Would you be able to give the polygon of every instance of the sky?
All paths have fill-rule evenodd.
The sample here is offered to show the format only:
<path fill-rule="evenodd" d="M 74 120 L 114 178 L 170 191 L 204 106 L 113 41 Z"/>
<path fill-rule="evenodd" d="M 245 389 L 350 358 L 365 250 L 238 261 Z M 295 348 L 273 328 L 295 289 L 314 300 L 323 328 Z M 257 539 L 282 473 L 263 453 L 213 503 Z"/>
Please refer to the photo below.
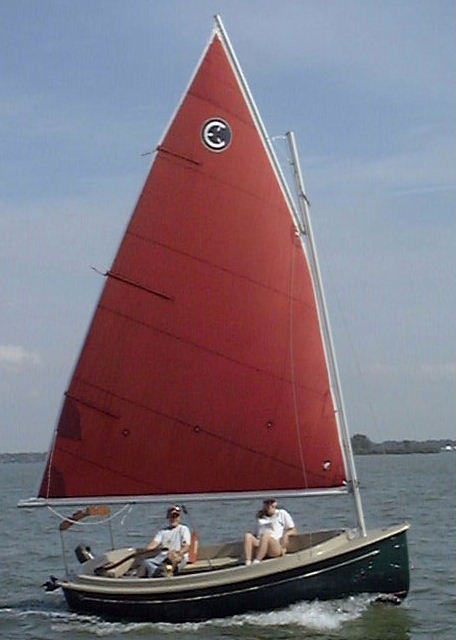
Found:
<path fill-rule="evenodd" d="M 456 438 L 456 0 L 450 0 L 146 0 L 2 0 L 0 10 L 0 452 L 47 451 L 65 391 L 104 280 L 93 269 L 108 270 L 151 164 L 152 156 L 211 34 L 214 13 L 220 13 L 270 136 L 280 136 L 291 129 L 295 132 L 314 228 L 351 434 L 363 433 L 372 440 Z M 278 144 L 278 159 L 286 160 L 285 149 Z"/>

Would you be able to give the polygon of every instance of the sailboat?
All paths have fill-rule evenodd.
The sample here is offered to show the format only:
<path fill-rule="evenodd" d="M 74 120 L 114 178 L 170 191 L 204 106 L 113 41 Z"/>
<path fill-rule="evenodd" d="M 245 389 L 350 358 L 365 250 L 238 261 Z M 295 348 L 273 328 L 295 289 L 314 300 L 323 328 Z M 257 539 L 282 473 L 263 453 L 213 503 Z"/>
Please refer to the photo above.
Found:
<path fill-rule="evenodd" d="M 287 133 L 297 196 L 292 195 L 220 17 L 216 17 L 211 36 L 188 87 L 156 151 L 153 164 L 110 269 L 64 399 L 37 497 L 22 501 L 21 506 L 88 506 L 60 525 L 62 531 L 83 516 L 101 513 L 99 504 L 264 498 L 351 495 L 356 527 L 308 532 L 293 537 L 286 555 L 245 566 L 241 540 L 200 546 L 193 561 L 175 577 L 139 578 L 134 573 L 140 551 L 133 548 L 114 549 L 95 557 L 79 547 L 79 569 L 52 583 L 62 589 L 71 610 L 110 618 L 172 622 L 195 621 L 287 606 L 303 600 L 342 598 L 359 593 L 383 594 L 401 602 L 410 587 L 405 523 L 371 530 L 366 529 L 306 197 L 293 133 Z"/>

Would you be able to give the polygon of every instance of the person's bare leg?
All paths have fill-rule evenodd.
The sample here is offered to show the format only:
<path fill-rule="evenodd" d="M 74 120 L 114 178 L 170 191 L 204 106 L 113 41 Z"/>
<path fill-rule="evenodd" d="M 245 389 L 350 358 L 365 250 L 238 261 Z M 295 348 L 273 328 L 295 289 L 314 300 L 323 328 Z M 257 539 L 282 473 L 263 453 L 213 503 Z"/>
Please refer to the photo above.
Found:
<path fill-rule="evenodd" d="M 282 555 L 282 549 L 279 542 L 268 534 L 262 536 L 258 550 L 256 554 L 256 559 L 260 561 L 267 557 L 271 558 L 278 557 Z"/>
<path fill-rule="evenodd" d="M 250 533 L 245 533 L 244 544 L 245 560 L 246 564 L 250 564 L 252 559 L 253 551 L 254 548 L 259 546 L 259 541 L 254 535 Z"/>

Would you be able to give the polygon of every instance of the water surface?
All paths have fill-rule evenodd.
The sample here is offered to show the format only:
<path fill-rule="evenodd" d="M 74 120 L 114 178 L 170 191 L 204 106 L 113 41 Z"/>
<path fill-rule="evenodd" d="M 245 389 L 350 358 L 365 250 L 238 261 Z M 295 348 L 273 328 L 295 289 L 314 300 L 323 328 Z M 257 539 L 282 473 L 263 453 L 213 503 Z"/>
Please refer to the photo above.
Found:
<path fill-rule="evenodd" d="M 409 547 L 411 566 L 411 592 L 401 607 L 374 605 L 368 595 L 339 601 L 301 603 L 280 611 L 246 615 L 201 623 L 176 625 L 144 623 L 112 623 L 68 612 L 61 592 L 45 593 L 40 586 L 52 574 L 63 577 L 65 570 L 58 527 L 59 517 L 46 509 L 20 510 L 16 508 L 17 500 L 34 495 L 42 470 L 41 464 L 0 464 L 1 512 L 0 530 L 2 545 L 0 572 L 2 591 L 0 598 L 0 638 L 12 640 L 63 640 L 87 640 L 99 637 L 128 640 L 197 640 L 278 640 L 286 638 L 356 640 L 453 639 L 456 614 L 456 454 L 450 452 L 441 454 L 356 457 L 356 462 L 361 482 L 365 515 L 368 528 L 406 521 L 410 522 Z M 190 524 L 198 529 L 204 543 L 222 538 L 234 539 L 251 527 L 258 504 L 252 501 L 236 503 L 200 503 L 190 506 Z M 349 498 L 331 498 L 321 501 L 310 499 L 282 502 L 292 513 L 300 530 L 322 527 L 349 526 L 353 524 Z M 117 545 L 142 546 L 163 522 L 165 509 L 159 506 L 144 505 L 120 512 L 111 525 Z M 68 565 L 75 563 L 73 549 L 81 541 L 89 542 L 97 553 L 109 545 L 109 529 L 104 527 L 73 527 L 63 539 Z"/>

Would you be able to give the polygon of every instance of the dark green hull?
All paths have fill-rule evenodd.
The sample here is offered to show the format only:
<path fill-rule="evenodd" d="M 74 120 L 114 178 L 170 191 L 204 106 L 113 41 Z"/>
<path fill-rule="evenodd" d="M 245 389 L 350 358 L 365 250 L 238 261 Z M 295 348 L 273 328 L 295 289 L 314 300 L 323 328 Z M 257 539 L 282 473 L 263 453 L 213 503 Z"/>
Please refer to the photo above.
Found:
<path fill-rule="evenodd" d="M 326 553 L 320 561 L 315 551 L 315 559 L 301 564 L 287 558 L 287 563 L 278 560 L 259 563 L 265 567 L 255 570 L 259 565 L 214 571 L 202 579 L 189 579 L 178 577 L 163 583 L 159 589 L 154 585 L 148 590 L 140 580 L 126 582 L 124 589 L 118 588 L 122 580 L 110 580 L 114 587 L 109 589 L 109 580 L 101 580 L 97 589 L 97 578 L 85 580 L 83 584 L 65 582 L 61 585 L 70 608 L 78 612 L 96 614 L 108 619 L 140 620 L 173 622 L 196 621 L 240 614 L 249 611 L 261 611 L 281 608 L 300 601 L 337 599 L 361 593 L 384 594 L 399 601 L 406 597 L 409 587 L 409 566 L 406 536 L 407 525 L 386 530 L 384 534 L 366 537 L 365 542 L 347 543 L 347 550 L 340 553 Z M 282 568 L 286 563 L 289 568 Z"/>

